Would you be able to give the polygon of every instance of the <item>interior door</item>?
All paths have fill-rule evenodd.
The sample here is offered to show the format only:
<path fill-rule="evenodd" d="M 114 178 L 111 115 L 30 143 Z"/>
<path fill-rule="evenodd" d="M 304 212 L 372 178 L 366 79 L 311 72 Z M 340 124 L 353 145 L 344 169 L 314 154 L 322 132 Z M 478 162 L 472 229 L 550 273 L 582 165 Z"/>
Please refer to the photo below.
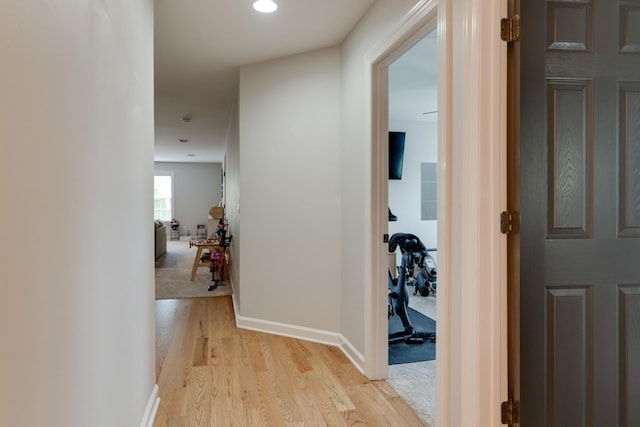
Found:
<path fill-rule="evenodd" d="M 521 0 L 519 157 L 520 161 L 520 295 L 519 328 L 520 350 L 520 425 L 525 427 L 640 426 L 640 0 L 575 0 L 565 1 Z"/>

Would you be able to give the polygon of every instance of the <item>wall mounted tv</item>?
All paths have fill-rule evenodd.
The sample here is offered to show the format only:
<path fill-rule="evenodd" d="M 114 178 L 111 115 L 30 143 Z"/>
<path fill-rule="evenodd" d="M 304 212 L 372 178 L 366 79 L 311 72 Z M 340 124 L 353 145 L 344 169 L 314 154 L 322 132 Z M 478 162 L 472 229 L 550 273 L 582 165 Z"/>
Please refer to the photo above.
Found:
<path fill-rule="evenodd" d="M 403 157 L 404 153 L 405 136 L 405 132 L 399 132 L 389 131 L 389 179 L 394 180 L 400 180 L 402 177 Z"/>

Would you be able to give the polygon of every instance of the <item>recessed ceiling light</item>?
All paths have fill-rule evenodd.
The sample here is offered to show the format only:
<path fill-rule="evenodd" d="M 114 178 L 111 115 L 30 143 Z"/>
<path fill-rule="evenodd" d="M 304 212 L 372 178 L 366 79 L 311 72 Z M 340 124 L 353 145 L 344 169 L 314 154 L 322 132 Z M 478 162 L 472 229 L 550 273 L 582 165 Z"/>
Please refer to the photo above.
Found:
<path fill-rule="evenodd" d="M 181 138 L 177 140 L 181 143 L 186 143 L 190 140 L 183 138 Z"/>
<path fill-rule="evenodd" d="M 274 1 L 270 0 L 258 0 L 253 3 L 254 10 L 264 13 L 271 13 L 277 10 L 278 6 Z"/>

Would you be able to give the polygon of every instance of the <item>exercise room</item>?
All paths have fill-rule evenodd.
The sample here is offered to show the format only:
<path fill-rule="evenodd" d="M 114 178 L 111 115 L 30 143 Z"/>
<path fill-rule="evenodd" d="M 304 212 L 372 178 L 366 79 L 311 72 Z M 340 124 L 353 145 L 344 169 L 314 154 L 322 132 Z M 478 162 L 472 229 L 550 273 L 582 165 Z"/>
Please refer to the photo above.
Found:
<path fill-rule="evenodd" d="M 389 216 L 388 228 L 389 242 L 389 355 L 388 380 L 426 422 L 433 426 L 435 419 L 435 369 L 437 277 L 437 184 L 438 178 L 437 157 L 438 122 L 437 105 L 437 37 L 434 29 L 389 66 L 389 180 L 388 184 Z"/>

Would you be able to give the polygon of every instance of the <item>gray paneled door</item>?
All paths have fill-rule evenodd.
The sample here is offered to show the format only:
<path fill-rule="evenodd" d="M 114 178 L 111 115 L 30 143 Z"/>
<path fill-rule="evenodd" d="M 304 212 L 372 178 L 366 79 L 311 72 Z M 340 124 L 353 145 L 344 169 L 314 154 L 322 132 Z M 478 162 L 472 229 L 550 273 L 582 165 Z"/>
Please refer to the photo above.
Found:
<path fill-rule="evenodd" d="M 520 425 L 525 427 L 640 426 L 640 0 L 579 0 L 563 1 L 521 0 L 520 81 Z"/>

